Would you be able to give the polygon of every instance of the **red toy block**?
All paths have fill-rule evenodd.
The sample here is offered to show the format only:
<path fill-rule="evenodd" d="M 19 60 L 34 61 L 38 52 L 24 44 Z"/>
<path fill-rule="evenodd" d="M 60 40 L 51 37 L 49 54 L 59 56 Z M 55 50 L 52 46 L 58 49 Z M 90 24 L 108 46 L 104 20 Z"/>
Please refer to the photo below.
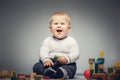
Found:
<path fill-rule="evenodd" d="M 99 78 L 97 77 L 102 78 L 102 80 L 107 80 L 107 74 L 103 73 L 94 73 L 92 76 L 93 80 L 95 78 Z"/>

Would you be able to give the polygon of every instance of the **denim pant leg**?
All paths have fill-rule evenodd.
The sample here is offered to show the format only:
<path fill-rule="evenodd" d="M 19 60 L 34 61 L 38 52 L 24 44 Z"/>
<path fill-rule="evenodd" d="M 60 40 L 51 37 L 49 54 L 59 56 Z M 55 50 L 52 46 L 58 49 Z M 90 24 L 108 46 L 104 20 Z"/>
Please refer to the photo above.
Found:
<path fill-rule="evenodd" d="M 64 68 L 67 72 L 69 77 L 68 76 L 69 79 L 73 78 L 76 73 L 77 68 L 76 63 L 70 63 L 72 64 L 67 64 L 60 67 Z"/>
<path fill-rule="evenodd" d="M 38 75 L 43 75 L 44 71 L 44 66 L 42 62 L 40 61 L 36 63 L 33 67 L 33 72 L 37 74 Z"/>
<path fill-rule="evenodd" d="M 42 62 L 43 61 L 40 61 L 36 63 L 33 67 L 33 72 L 39 75 L 43 75 L 45 70 L 45 69 L 50 68 L 46 66 L 45 68 Z M 51 57 L 52 62 L 53 60 L 54 66 L 51 67 L 54 69 L 55 69 L 61 66 L 62 65 L 58 62 L 57 61 L 56 59 L 52 58 Z"/>

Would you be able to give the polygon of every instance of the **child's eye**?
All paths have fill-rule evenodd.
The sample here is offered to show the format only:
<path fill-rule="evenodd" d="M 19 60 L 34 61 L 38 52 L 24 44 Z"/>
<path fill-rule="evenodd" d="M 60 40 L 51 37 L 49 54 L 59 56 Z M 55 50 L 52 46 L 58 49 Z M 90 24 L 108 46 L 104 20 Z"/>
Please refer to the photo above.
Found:
<path fill-rule="evenodd" d="M 57 25 L 59 23 L 54 23 L 54 25 Z"/>
<path fill-rule="evenodd" d="M 61 25 L 64 25 L 66 23 L 61 23 Z"/>

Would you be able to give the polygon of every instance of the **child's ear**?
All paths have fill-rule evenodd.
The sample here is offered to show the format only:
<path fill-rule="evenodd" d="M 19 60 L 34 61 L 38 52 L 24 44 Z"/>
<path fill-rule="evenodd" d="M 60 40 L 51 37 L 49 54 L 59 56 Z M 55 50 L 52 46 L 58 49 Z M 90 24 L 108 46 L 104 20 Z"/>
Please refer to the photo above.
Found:
<path fill-rule="evenodd" d="M 68 28 L 68 33 L 70 31 L 71 27 L 70 25 Z"/>
<path fill-rule="evenodd" d="M 51 30 L 51 26 L 49 26 L 50 31 Z"/>
<path fill-rule="evenodd" d="M 69 26 L 68 29 L 69 31 L 71 28 L 71 26 Z"/>
<path fill-rule="evenodd" d="M 71 26 L 69 26 L 69 29 L 71 29 Z"/>

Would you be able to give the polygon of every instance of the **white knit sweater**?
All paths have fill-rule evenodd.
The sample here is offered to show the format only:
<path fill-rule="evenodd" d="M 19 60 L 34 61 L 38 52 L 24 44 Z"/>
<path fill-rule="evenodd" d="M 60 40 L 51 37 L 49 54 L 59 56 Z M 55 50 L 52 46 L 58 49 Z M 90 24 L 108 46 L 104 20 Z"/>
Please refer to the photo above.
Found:
<path fill-rule="evenodd" d="M 48 37 L 44 40 L 40 49 L 40 58 L 43 62 L 48 59 L 50 58 L 54 58 L 55 55 L 60 56 L 64 56 L 62 55 L 66 56 L 67 60 L 68 58 L 68 63 L 72 63 L 76 61 L 79 57 L 80 56 L 79 52 L 79 48 L 77 43 L 76 40 L 69 36 L 68 36 L 65 38 L 61 40 L 57 39 L 52 36 L 50 37 Z"/>

